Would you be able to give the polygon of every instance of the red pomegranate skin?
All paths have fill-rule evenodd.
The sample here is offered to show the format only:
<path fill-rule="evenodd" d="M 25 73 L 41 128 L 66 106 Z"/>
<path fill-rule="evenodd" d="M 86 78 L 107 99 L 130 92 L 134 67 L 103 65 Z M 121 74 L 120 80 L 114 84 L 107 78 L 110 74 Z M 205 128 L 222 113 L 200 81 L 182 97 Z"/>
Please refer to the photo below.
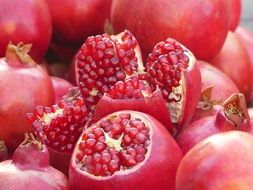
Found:
<path fill-rule="evenodd" d="M 230 27 L 230 31 L 235 31 L 240 21 L 241 13 L 242 6 L 241 5 L 241 0 L 230 0 L 230 12 L 231 16 Z"/>
<path fill-rule="evenodd" d="M 203 93 L 208 88 L 212 87 L 211 92 L 210 101 L 204 102 L 205 106 L 209 106 L 203 109 L 199 104 L 195 111 L 194 115 L 191 121 L 192 122 L 204 117 L 206 117 L 215 114 L 215 111 L 213 107 L 216 103 L 221 104 L 225 100 L 231 95 L 234 93 L 239 93 L 239 90 L 235 84 L 229 77 L 219 70 L 213 66 L 206 62 L 202 61 L 198 61 L 201 74 L 202 81 L 202 85 L 201 92 Z M 202 101 L 204 100 L 199 100 Z"/>
<path fill-rule="evenodd" d="M 38 65 L 30 63 L 24 64 L 20 63 L 20 61 L 15 58 L 8 61 L 6 58 L 0 58 L 0 76 L 1 74 L 0 87 L 1 94 L 0 103 L 0 139 L 5 141 L 5 142 L 9 151 L 14 151 L 23 140 L 23 136 L 25 132 L 33 131 L 32 127 L 26 121 L 26 114 L 33 111 L 36 105 L 42 105 L 49 106 L 54 103 L 54 91 L 52 83 L 49 75 L 45 72 L 43 68 Z"/>
<path fill-rule="evenodd" d="M 10 40 L 12 43 L 16 44 L 20 42 L 27 43 L 32 43 L 33 47 L 31 51 L 31 55 L 37 62 L 41 61 L 47 50 L 48 49 L 52 34 L 52 23 L 50 13 L 47 5 L 44 0 L 27 0 L 24 2 L 20 0 L 5 1 L 0 1 L 0 57 L 3 57 L 5 54 L 5 50 Z"/>
<path fill-rule="evenodd" d="M 223 47 L 221 51 L 215 58 L 211 63 L 211 64 L 215 66 L 223 72 L 234 81 L 238 88 L 239 88 L 240 92 L 244 94 L 247 100 L 251 99 L 250 98 L 251 93 L 252 89 L 252 73 L 250 61 L 249 57 L 244 46 L 239 37 L 235 34 L 231 32 L 229 32 L 229 33 Z"/>
<path fill-rule="evenodd" d="M 140 112 L 130 111 L 124 111 L 119 111 L 122 113 L 134 113 L 139 114 L 147 118 L 151 125 L 151 144 L 149 145 L 151 149 L 150 156 L 142 166 L 135 171 L 127 173 L 128 170 L 122 171 L 117 172 L 110 176 L 106 177 L 96 177 L 92 175 L 87 176 L 87 173 L 81 171 L 75 161 L 76 154 L 75 149 L 72 157 L 69 172 L 69 176 L 70 186 L 72 189 L 79 190 L 83 189 L 84 186 L 86 190 L 119 190 L 117 189 L 125 190 L 134 189 L 138 188 L 138 190 L 166 190 L 164 189 L 175 190 L 175 172 L 180 161 L 182 157 L 181 151 L 171 135 L 168 132 L 164 126 L 154 118 L 146 114 Z M 78 144 L 77 142 L 76 149 L 77 149 Z"/>
<path fill-rule="evenodd" d="M 229 132 L 221 133 L 212 136 L 202 141 L 194 147 L 185 155 L 180 164 L 177 172 L 176 183 L 176 190 L 247 190 L 253 189 L 253 183 L 252 179 L 253 173 L 253 139 L 252 135 L 238 131 L 233 131 Z"/>
<path fill-rule="evenodd" d="M 63 78 L 51 76 L 52 83 L 54 88 L 55 96 L 55 101 L 56 103 L 60 101 L 63 97 L 65 95 L 70 91 L 68 90 L 74 86 L 71 83 L 64 79 Z"/>
<path fill-rule="evenodd" d="M 189 0 L 188 1 L 182 0 L 160 0 L 156 1 L 150 0 L 143 1 L 135 0 L 118 0 L 112 2 L 111 18 L 112 24 L 115 32 L 118 32 L 128 28 L 136 37 L 142 50 L 144 60 L 151 51 L 155 44 L 170 37 L 174 38 L 191 50 L 197 59 L 205 60 L 207 61 L 212 59 L 221 49 L 229 29 L 230 18 L 229 9 L 229 1 L 223 0 L 207 0 L 203 1 Z"/>
<path fill-rule="evenodd" d="M 46 0 L 50 10 L 52 16 L 53 24 L 53 41 L 58 44 L 64 45 L 68 45 L 77 47 L 83 43 L 88 36 L 93 35 L 100 34 L 104 32 L 104 28 L 105 20 L 109 18 L 111 3 L 112 0 L 62 0 L 59 4 L 59 0 Z"/>

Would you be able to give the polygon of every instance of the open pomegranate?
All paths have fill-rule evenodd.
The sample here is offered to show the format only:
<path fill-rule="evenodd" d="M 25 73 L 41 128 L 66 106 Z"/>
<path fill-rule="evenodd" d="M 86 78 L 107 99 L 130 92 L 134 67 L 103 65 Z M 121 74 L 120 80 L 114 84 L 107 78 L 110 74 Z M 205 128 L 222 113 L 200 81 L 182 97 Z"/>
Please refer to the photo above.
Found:
<path fill-rule="evenodd" d="M 7 150 L 7 146 L 6 148 L 4 141 L 1 141 L 0 139 L 0 162 L 6 160 L 8 156 Z"/>
<path fill-rule="evenodd" d="M 241 93 L 245 95 L 247 101 L 249 101 L 251 93 L 253 86 L 253 79 L 252 70 L 249 57 L 245 48 L 241 40 L 235 33 L 229 32 L 226 40 L 222 49 L 219 54 L 215 57 L 211 64 L 215 66 L 223 72 L 235 82 Z"/>
<path fill-rule="evenodd" d="M 51 39 L 52 31 L 52 23 L 50 13 L 47 5 L 44 0 L 27 0 L 24 2 L 20 2 L 20 0 L 16 0 L 6 1 L 4 0 L 0 2 L 0 57 L 4 57 L 6 47 L 10 41 L 15 44 L 17 44 L 21 42 L 26 43 L 32 43 L 33 47 L 31 51 L 31 56 L 39 63 L 42 59 L 48 48 Z"/>
<path fill-rule="evenodd" d="M 97 103 L 94 115 L 94 120 L 96 121 L 107 115 L 116 111 L 125 110 L 133 110 L 143 112 L 151 115 L 157 119 L 173 134 L 173 127 L 169 115 L 169 111 L 166 106 L 166 102 L 164 101 L 163 96 L 160 90 L 158 89 L 153 90 L 146 80 L 141 80 L 138 76 L 134 76 L 118 82 L 112 88 L 107 91 Z"/>
<path fill-rule="evenodd" d="M 25 132 L 32 131 L 32 127 L 26 123 L 26 113 L 32 111 L 36 105 L 51 106 L 54 102 L 54 91 L 50 77 L 44 70 L 44 69 L 35 63 L 32 58 L 28 55 L 31 45 L 25 45 L 20 43 L 16 46 L 10 43 L 7 48 L 5 57 L 0 59 L 0 73 L 1 77 L 0 84 L 1 93 L 0 104 L 0 139 L 4 140 L 7 146 L 9 151 L 14 151 L 23 140 L 23 136 Z"/>
<path fill-rule="evenodd" d="M 51 12 L 53 23 L 53 41 L 58 44 L 72 46 L 77 47 L 82 44 L 85 39 L 90 35 L 95 35 L 100 34 L 104 32 L 104 28 L 105 22 L 109 17 L 111 5 L 112 0 L 77 0 L 73 1 L 69 0 L 61 0 L 61 3 L 57 0 L 46 0 Z"/>
<path fill-rule="evenodd" d="M 136 75 L 138 71 L 143 71 L 142 61 L 138 44 L 135 38 L 129 31 L 125 30 L 125 31 L 117 35 L 111 35 L 106 34 L 88 37 L 84 44 L 80 49 L 75 57 L 75 63 L 78 71 L 78 75 L 76 75 L 81 92 L 88 106 L 91 110 L 95 108 L 95 106 L 104 93 L 108 91 L 117 81 L 123 80 L 127 77 L 132 75 Z"/>
<path fill-rule="evenodd" d="M 219 70 L 213 66 L 203 61 L 198 61 L 201 74 L 202 82 L 201 97 L 198 104 L 192 119 L 191 122 L 195 121 L 201 118 L 212 115 L 215 113 L 213 107 L 216 105 L 222 104 L 224 101 L 234 93 L 239 93 L 239 90 L 233 81 L 227 76 Z"/>
<path fill-rule="evenodd" d="M 25 139 L 15 151 L 12 160 L 7 160 L 0 163 L 0 177 L 1 181 L 0 188 L 2 190 L 6 189 L 11 190 L 16 190 L 14 189 L 23 190 L 31 189 L 42 190 L 69 190 L 68 180 L 64 174 L 49 165 L 49 155 L 46 146 L 42 144 L 33 137 L 33 135 L 26 135 Z"/>
<path fill-rule="evenodd" d="M 87 123 L 89 119 L 89 112 L 81 95 L 79 91 L 74 88 L 70 92 L 68 96 L 64 99 L 51 107 L 37 106 L 33 113 L 28 113 L 27 118 L 28 122 L 32 124 L 36 134 L 47 146 L 49 150 L 50 156 L 50 164 L 54 167 L 67 174 L 70 160 L 74 147 L 84 127 Z"/>
<path fill-rule="evenodd" d="M 220 51 L 225 40 L 230 24 L 230 0 L 207 0 L 203 1 L 189 0 L 145 0 L 145 2 L 138 0 L 116 0 L 112 2 L 111 17 L 112 24 L 116 33 L 126 29 L 130 30 L 136 37 L 141 47 L 144 58 L 145 59 L 152 50 L 152 49 L 157 43 L 170 37 L 176 39 L 190 49 L 198 59 L 209 61 Z"/>
<path fill-rule="evenodd" d="M 176 180 L 176 190 L 249 190 L 253 189 L 253 183 L 252 179 L 253 173 L 253 136 L 247 133 L 239 131 L 231 131 L 214 135 L 202 141 L 191 149 L 183 158 L 178 168 Z"/>
<path fill-rule="evenodd" d="M 80 137 L 77 143 L 72 156 L 69 174 L 69 178 L 71 189 L 80 190 L 84 188 L 87 190 L 103 190 L 107 189 L 114 190 L 126 190 L 138 188 L 140 190 L 162 190 L 167 189 L 174 190 L 175 186 L 175 176 L 178 165 L 182 157 L 182 152 L 170 134 L 163 125 L 151 116 L 140 112 L 126 110 L 113 113 L 103 118 L 84 131 Z"/>
<path fill-rule="evenodd" d="M 202 140 L 216 133 L 233 130 L 238 130 L 250 132 L 253 126 L 253 122 L 250 119 L 246 105 L 246 102 L 243 94 L 235 93 L 228 98 L 218 109 L 215 115 L 203 118 L 192 123 L 182 131 L 181 131 L 177 137 L 177 141 L 183 152 L 183 153 L 187 153 L 191 148 Z"/>
<path fill-rule="evenodd" d="M 195 109 L 199 100 L 201 92 L 201 76 L 199 68 L 196 60 L 193 54 L 185 47 L 174 39 L 169 38 L 166 40 L 158 43 L 148 57 L 146 67 L 147 76 L 146 77 L 150 84 L 153 89 L 158 87 L 161 91 L 166 102 L 167 107 L 170 111 L 170 116 L 171 120 L 175 127 L 174 132 L 175 134 L 182 128 L 186 126 L 190 121 L 193 115 Z"/>

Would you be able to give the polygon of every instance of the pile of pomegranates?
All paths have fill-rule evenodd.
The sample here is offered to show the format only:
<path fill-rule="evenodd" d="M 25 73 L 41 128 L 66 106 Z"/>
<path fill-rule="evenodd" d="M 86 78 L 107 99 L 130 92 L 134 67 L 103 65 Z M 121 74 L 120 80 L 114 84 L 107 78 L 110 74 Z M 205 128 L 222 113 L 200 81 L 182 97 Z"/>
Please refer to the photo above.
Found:
<path fill-rule="evenodd" d="M 0 2 L 0 190 L 120 190 L 249 190 L 253 189 L 253 106 L 253 32 L 241 25 L 243 5 L 241 0 L 206 0 L 202 1 L 190 0 L 147 0 L 143 1 L 133 0 L 64 0 L 59 2 L 55 0 L 11 0 Z"/>

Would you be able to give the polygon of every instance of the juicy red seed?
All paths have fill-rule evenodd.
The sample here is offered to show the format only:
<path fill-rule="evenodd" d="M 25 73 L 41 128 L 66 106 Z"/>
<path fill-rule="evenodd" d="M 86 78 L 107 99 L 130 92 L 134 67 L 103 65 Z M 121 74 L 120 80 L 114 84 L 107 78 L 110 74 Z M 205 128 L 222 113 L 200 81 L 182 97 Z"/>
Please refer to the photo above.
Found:
<path fill-rule="evenodd" d="M 146 68 L 147 74 L 147 79 L 151 84 L 154 89 L 158 85 L 161 90 L 166 101 L 171 102 L 176 100 L 170 99 L 169 96 L 172 91 L 172 89 L 178 87 L 180 84 L 181 74 L 182 70 L 186 69 L 189 64 L 189 57 L 185 53 L 186 50 L 183 49 L 179 43 L 172 39 L 167 39 L 166 41 L 158 43 L 153 50 L 153 52 L 148 56 Z"/>
<path fill-rule="evenodd" d="M 78 144 L 79 150 L 77 154 L 76 162 L 81 164 L 80 168 L 96 176 L 109 176 L 113 174 L 117 171 L 123 169 L 129 169 L 135 166 L 144 160 L 150 141 L 149 128 L 146 127 L 145 123 L 143 123 L 141 119 L 137 118 L 133 118 L 130 114 L 125 113 L 118 115 L 112 115 L 102 120 L 101 122 L 94 125 L 87 129 L 82 136 L 82 141 Z M 104 130 L 109 127 L 108 131 Z M 102 131 L 102 135 L 100 134 Z M 98 139 L 98 135 L 100 139 Z"/>
<path fill-rule="evenodd" d="M 80 96 L 70 101 L 68 100 L 64 100 L 57 104 L 50 107 L 46 107 L 40 106 L 36 107 L 33 113 L 28 113 L 28 121 L 33 125 L 36 134 L 42 138 L 47 145 L 53 149 L 63 152 L 72 152 L 75 144 L 77 141 L 81 133 L 83 128 L 88 120 L 88 111 L 84 102 Z M 62 112 L 58 112 L 59 108 L 64 110 Z"/>
<path fill-rule="evenodd" d="M 85 42 L 81 48 L 77 56 L 78 69 L 79 75 L 79 86 L 84 97 L 87 101 L 89 108 L 94 109 L 97 102 L 105 92 L 113 86 L 117 81 L 124 80 L 126 77 L 126 75 L 133 75 L 137 71 L 138 67 L 137 59 L 134 50 L 137 45 L 137 41 L 131 33 L 127 31 L 122 34 L 121 41 L 112 38 L 106 34 L 94 36 L 89 37 Z M 98 80 L 101 83 L 97 83 Z"/>

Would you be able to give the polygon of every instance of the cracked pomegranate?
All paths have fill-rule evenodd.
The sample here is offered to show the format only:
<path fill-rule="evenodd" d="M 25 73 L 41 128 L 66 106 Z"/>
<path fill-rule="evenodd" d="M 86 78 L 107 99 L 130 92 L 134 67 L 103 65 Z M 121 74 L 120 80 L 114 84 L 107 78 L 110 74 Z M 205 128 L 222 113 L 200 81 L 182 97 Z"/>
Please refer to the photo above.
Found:
<path fill-rule="evenodd" d="M 71 155 L 73 151 L 75 145 L 84 127 L 87 123 L 89 119 L 89 112 L 82 97 L 78 91 L 73 93 L 70 97 L 67 97 L 61 101 L 51 107 L 37 106 L 33 113 L 28 113 L 27 118 L 28 122 L 32 124 L 36 134 L 47 146 L 49 150 L 50 156 L 50 161 L 51 165 L 58 169 L 66 174 L 68 173 L 68 168 Z M 76 91 L 73 88 L 72 91 Z"/>
<path fill-rule="evenodd" d="M 175 176 L 177 168 L 182 156 L 182 152 L 170 134 L 163 125 L 151 116 L 140 112 L 130 111 L 125 110 L 113 113 L 103 118 L 84 131 L 77 142 L 71 161 L 69 176 L 70 184 L 71 188 L 78 190 L 84 187 L 88 190 L 95 189 L 99 190 L 106 189 L 114 190 L 119 189 L 126 190 L 131 189 L 148 190 L 155 189 L 159 190 L 168 189 L 174 190 L 175 186 Z"/>

